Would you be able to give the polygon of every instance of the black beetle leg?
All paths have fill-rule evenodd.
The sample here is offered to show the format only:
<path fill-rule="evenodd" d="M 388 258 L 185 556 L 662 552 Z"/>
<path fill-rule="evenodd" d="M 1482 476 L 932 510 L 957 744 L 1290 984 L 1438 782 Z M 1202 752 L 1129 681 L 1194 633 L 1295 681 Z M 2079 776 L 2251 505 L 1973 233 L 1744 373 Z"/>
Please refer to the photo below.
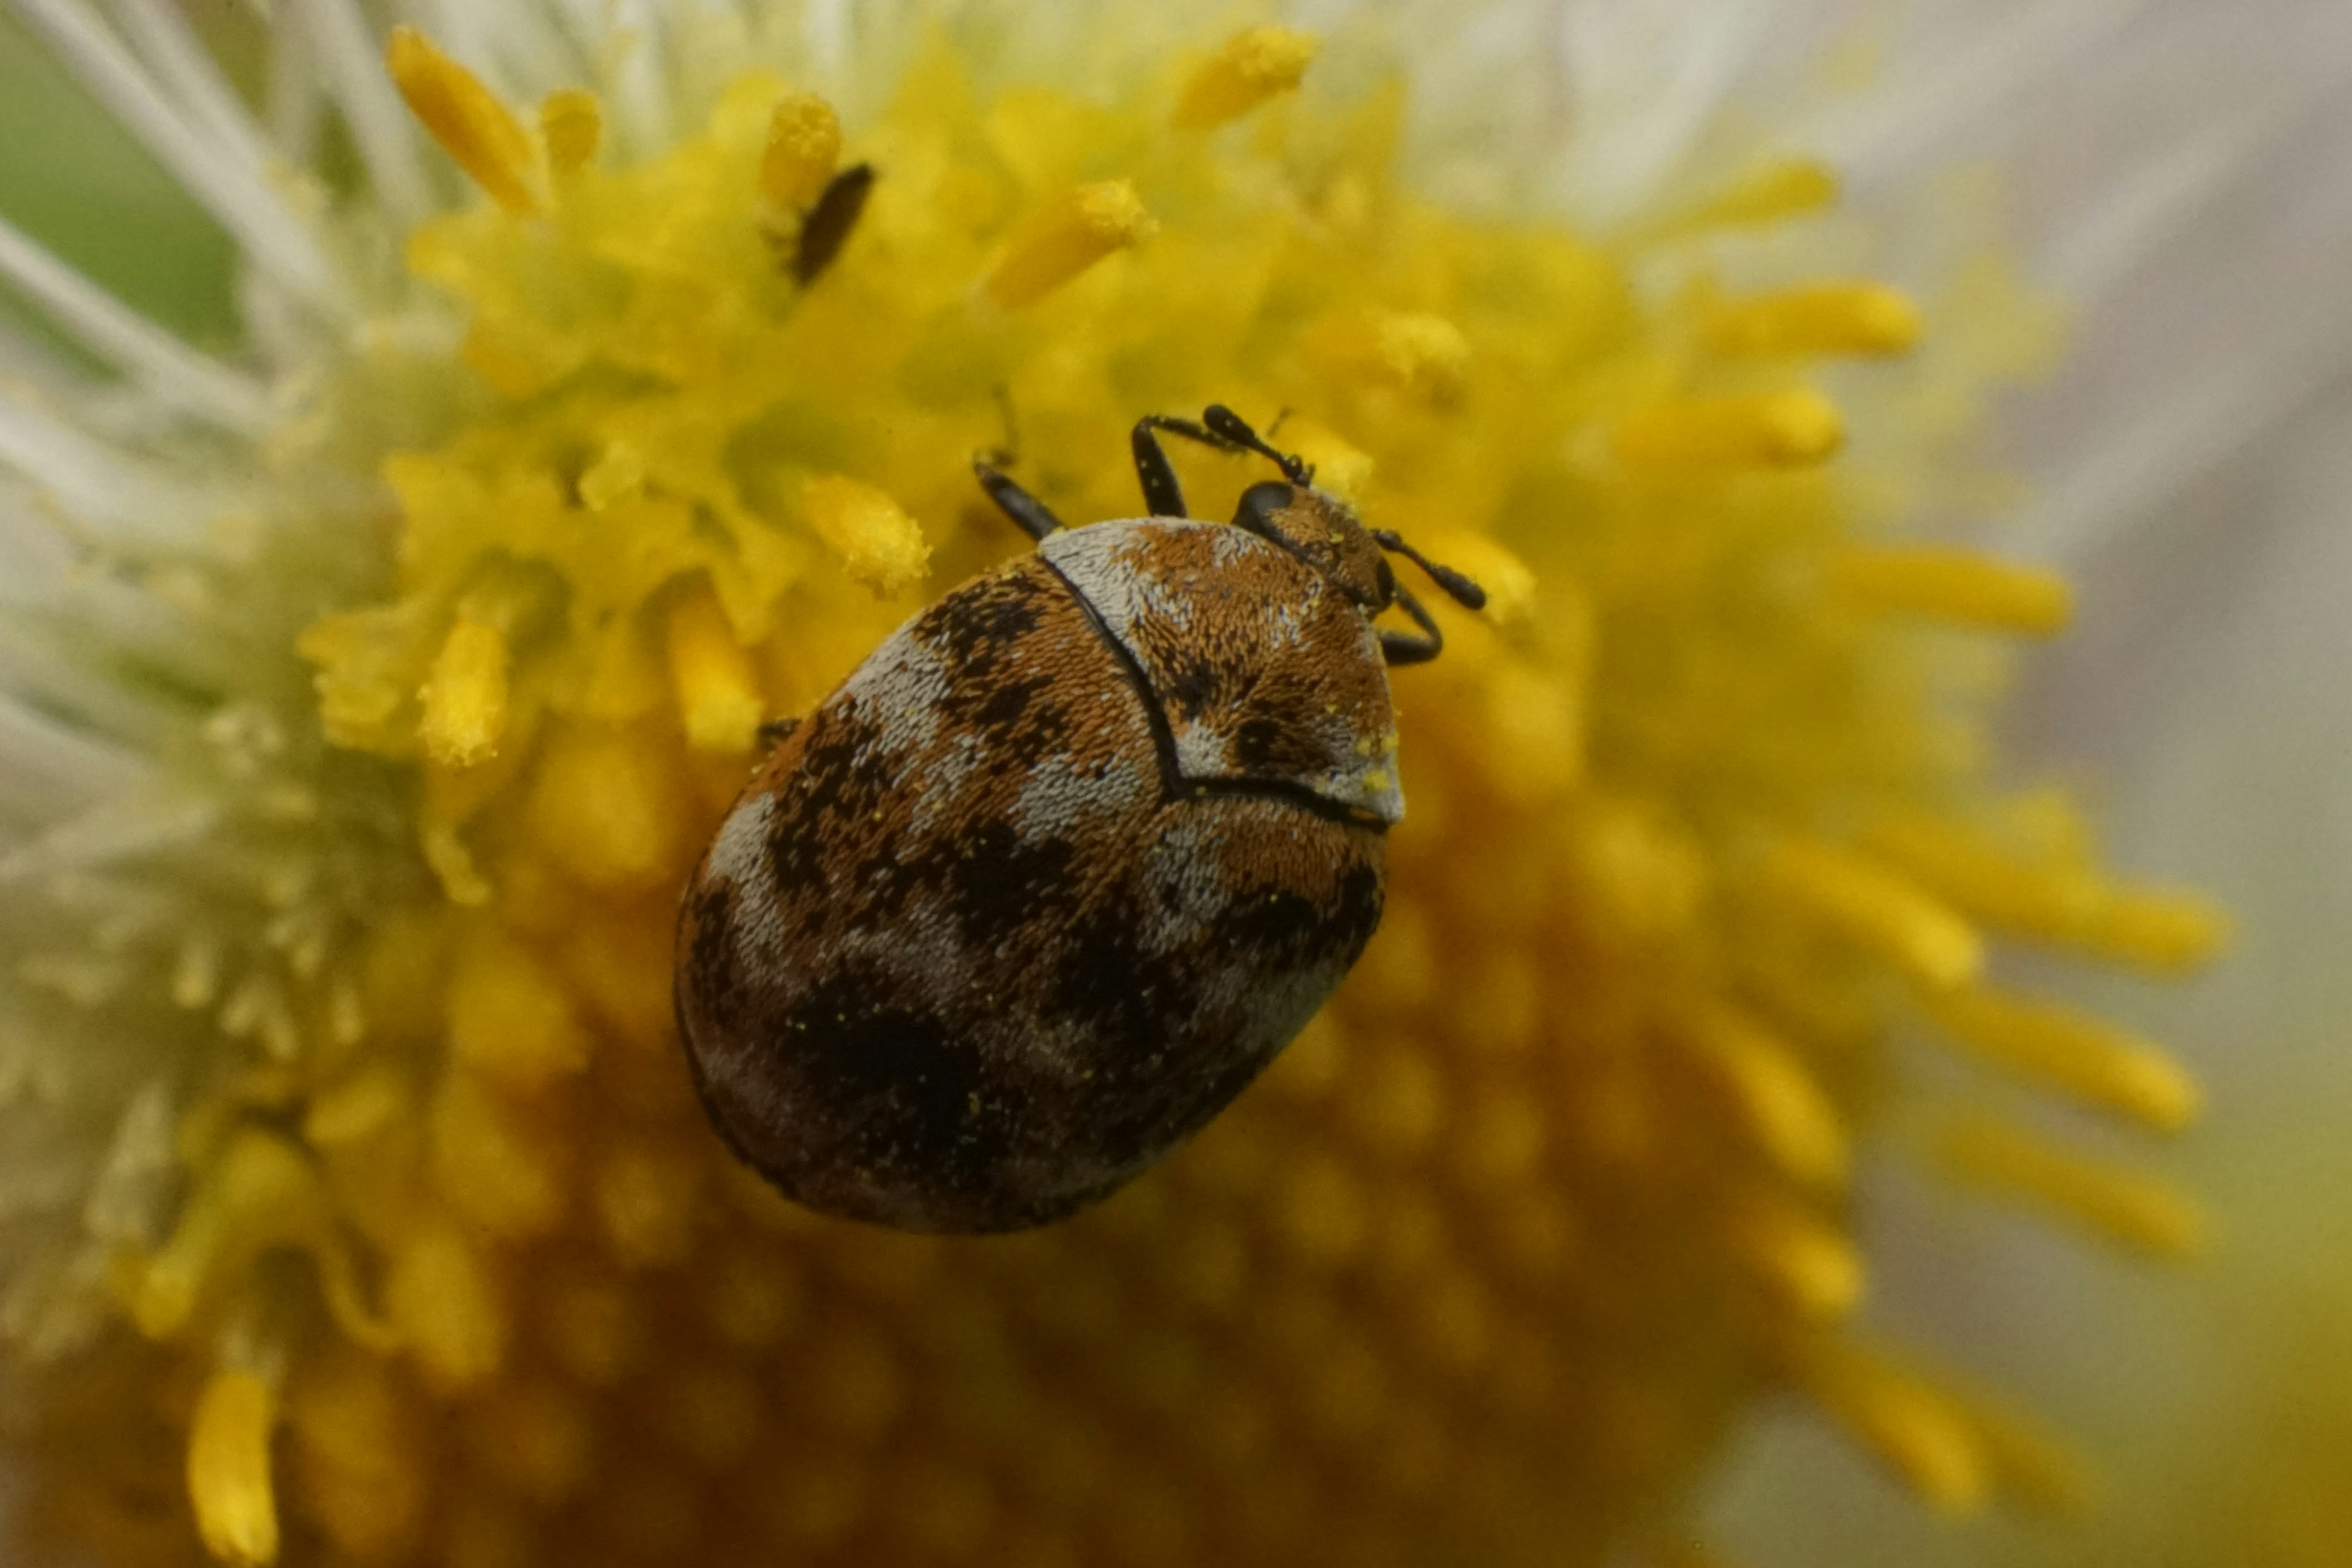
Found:
<path fill-rule="evenodd" d="M 772 749 L 790 737 L 803 722 L 802 717 L 784 717 L 767 721 L 760 726 L 756 733 L 759 745 L 764 750 Z"/>
<path fill-rule="evenodd" d="M 978 479 L 996 505 L 1031 539 L 1039 542 L 1064 526 L 1044 503 L 1013 480 L 992 467 L 979 455 L 971 460 Z"/>
<path fill-rule="evenodd" d="M 1181 518 L 1187 516 L 1185 502 L 1176 475 L 1154 431 L 1164 429 L 1222 450 L 1234 450 L 1232 445 L 1191 421 L 1166 416 L 1148 416 L 1137 422 L 1131 433 L 1131 450 L 1149 516 Z"/>
<path fill-rule="evenodd" d="M 1418 634 L 1381 629 L 1379 638 L 1386 664 L 1391 667 L 1426 662 L 1436 658 L 1443 648 L 1443 636 L 1433 618 L 1409 591 L 1399 584 L 1395 591 L 1395 601 L 1420 627 Z"/>

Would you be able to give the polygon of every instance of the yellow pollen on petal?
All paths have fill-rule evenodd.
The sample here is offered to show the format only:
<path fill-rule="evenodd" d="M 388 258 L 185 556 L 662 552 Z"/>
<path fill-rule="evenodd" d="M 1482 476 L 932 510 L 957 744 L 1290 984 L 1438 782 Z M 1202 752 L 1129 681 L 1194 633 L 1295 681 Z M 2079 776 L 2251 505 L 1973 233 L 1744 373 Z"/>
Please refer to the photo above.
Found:
<path fill-rule="evenodd" d="M 803 491 L 803 507 L 815 533 L 838 554 L 849 577 L 880 595 L 893 595 L 922 577 L 930 553 L 919 527 L 887 492 L 836 474 L 811 479 Z"/>
<path fill-rule="evenodd" d="M 427 682 L 418 694 L 424 710 L 418 734 L 432 759 L 450 767 L 471 767 L 492 758 L 506 723 L 509 696 L 508 648 L 505 635 L 495 626 L 462 619 L 448 633 Z"/>
<path fill-rule="evenodd" d="M 1940 1138 L 1936 1153 L 1952 1179 L 1993 1195 L 2076 1222 L 2094 1233 L 2140 1251 L 2175 1258 L 2195 1252 L 2202 1243 L 2207 1226 L 2201 1209 L 2179 1194 L 2142 1173 L 2058 1147 L 2041 1135 L 1986 1116 L 1957 1121 Z"/>
<path fill-rule="evenodd" d="M 1800 467 L 1818 464 L 1834 454 L 1843 443 L 1843 420 L 1836 406 L 1824 395 L 1809 388 L 1690 400 L 1655 405 L 1621 423 L 1613 432 L 1612 447 L 1619 459 L 1633 469 L 1665 472 L 1695 467 Z"/>
<path fill-rule="evenodd" d="M 1819 283 L 1769 295 L 1717 303 L 1706 316 L 1706 342 L 1714 352 L 1732 357 L 1816 353 L 1886 356 L 1907 353 L 1916 344 L 1922 325 L 1916 306 L 1904 291 L 1873 281 Z"/>
<path fill-rule="evenodd" d="M 1973 1055 L 2093 1104 L 2117 1111 L 2163 1131 L 2179 1131 L 2196 1117 L 2202 1096 L 2184 1068 L 2149 1041 L 2080 1010 L 1979 987 L 1963 987 L 1928 999 L 1927 1013 Z"/>
<path fill-rule="evenodd" d="M 385 60 L 394 83 L 414 115 L 459 165 L 510 215 L 525 216 L 540 209 L 538 157 L 529 132 L 477 77 L 443 52 L 417 29 L 402 24 L 392 30 Z"/>
<path fill-rule="evenodd" d="M 1768 883 L 1862 948 L 1870 951 L 1930 990 L 1944 990 L 1972 980 L 1983 966 L 1983 942 L 1965 920 L 1896 873 L 1847 849 L 1815 841 L 1784 837 L 1767 853 L 1762 871 Z"/>
<path fill-rule="evenodd" d="M 1309 35 L 1277 26 L 1264 26 L 1248 28 L 1232 37 L 1188 79 L 1172 121 L 1182 130 L 1207 130 L 1231 122 L 1277 94 L 1296 88 L 1317 53 L 1318 42 Z"/>
<path fill-rule="evenodd" d="M 1016 310 L 1034 303 L 1115 253 L 1139 244 L 1157 231 L 1158 225 L 1129 182 L 1114 180 L 1079 185 L 1053 202 L 1023 229 L 987 279 L 986 290 L 1002 307 Z"/>
<path fill-rule="evenodd" d="M 1315 469 L 1315 486 L 1352 505 L 1361 499 L 1372 478 L 1374 459 L 1322 423 L 1307 416 L 1295 416 L 1285 420 L 1272 437 L 1284 448 L 1306 460 Z"/>
<path fill-rule="evenodd" d="M 1920 545 L 1848 550 L 1832 560 L 1826 574 L 1832 592 L 1861 608 L 1914 614 L 2015 634 L 2047 636 L 2064 630 L 2072 613 L 2072 590 L 2064 578 L 2053 571 L 2003 562 L 1965 549 Z"/>
<path fill-rule="evenodd" d="M 594 163 L 601 148 L 604 128 L 602 103 L 593 92 L 578 89 L 563 89 L 549 93 L 539 108 L 541 137 L 552 172 L 560 176 L 573 174 Z"/>
<path fill-rule="evenodd" d="M 750 660 L 714 595 L 704 591 L 681 598 L 667 613 L 667 641 L 672 685 L 688 743 L 697 751 L 727 755 L 740 754 L 751 750 L 766 709 Z"/>
<path fill-rule="evenodd" d="M 202 1391 L 191 1426 L 186 1456 L 186 1483 L 204 1545 L 216 1560 L 243 1568 L 259 1568 L 277 1560 L 279 1540 L 269 1453 L 271 1434 L 277 1419 L 277 1395 L 269 1384 L 253 1373 L 226 1368 L 214 1373 Z"/>
<path fill-rule="evenodd" d="M 805 92 L 792 92 L 775 104 L 758 174 L 761 195 L 782 209 L 799 210 L 815 201 L 835 172 L 843 142 L 838 119 L 832 106 L 819 96 Z"/>

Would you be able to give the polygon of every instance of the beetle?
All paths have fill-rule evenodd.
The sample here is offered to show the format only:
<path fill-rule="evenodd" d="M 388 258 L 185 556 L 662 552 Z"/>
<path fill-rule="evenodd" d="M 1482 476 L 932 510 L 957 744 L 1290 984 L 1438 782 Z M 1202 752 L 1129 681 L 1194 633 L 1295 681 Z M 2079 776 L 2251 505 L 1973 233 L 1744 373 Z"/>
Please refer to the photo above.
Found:
<path fill-rule="evenodd" d="M 983 456 L 972 460 L 983 489 L 1038 547 L 962 584 L 901 626 L 809 715 L 774 726 L 774 744 L 722 823 L 683 895 L 676 954 L 676 1016 L 696 1088 L 735 1154 L 805 1207 L 916 1232 L 993 1232 L 1047 1224 L 1108 1195 L 1208 1121 L 1301 1029 L 1364 950 L 1382 910 L 1385 832 L 1403 816 L 1387 668 L 1433 658 L 1443 646 L 1436 622 L 1393 574 L 1387 553 L 1412 559 L 1455 602 L 1481 609 L 1484 592 L 1313 485 L 1313 471 L 1219 405 L 1199 420 L 1147 416 L 1130 439 L 1149 516 L 1069 528 Z M 1231 524 L 1190 520 L 1161 432 L 1272 460 L 1282 477 L 1249 487 Z M 1414 629 L 1373 625 L 1393 605 Z"/>

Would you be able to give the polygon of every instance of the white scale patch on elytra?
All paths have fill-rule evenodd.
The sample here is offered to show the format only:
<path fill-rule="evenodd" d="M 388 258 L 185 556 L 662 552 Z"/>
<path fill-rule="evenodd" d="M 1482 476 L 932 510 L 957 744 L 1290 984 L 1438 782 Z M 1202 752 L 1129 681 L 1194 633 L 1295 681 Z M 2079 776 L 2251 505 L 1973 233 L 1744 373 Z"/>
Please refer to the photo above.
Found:
<path fill-rule="evenodd" d="M 914 636 L 910 626 L 901 627 L 851 675 L 837 695 L 848 700 L 858 716 L 878 726 L 877 749 L 889 757 L 919 752 L 930 746 L 939 730 L 940 706 L 950 689 L 950 671 L 939 654 Z"/>
<path fill-rule="evenodd" d="M 1130 819 L 1160 787 L 1156 772 L 1148 779 L 1122 757 L 1103 767 L 1080 772 L 1066 755 L 1044 759 L 1031 771 L 1013 810 L 1013 826 L 1025 843 L 1084 836 L 1095 823 L 1117 823 Z"/>

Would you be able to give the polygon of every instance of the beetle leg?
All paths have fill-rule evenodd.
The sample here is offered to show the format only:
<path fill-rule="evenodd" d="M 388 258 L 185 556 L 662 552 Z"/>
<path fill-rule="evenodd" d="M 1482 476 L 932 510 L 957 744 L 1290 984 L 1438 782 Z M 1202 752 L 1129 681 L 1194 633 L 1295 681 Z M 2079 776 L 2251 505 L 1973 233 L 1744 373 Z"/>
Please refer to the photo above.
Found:
<path fill-rule="evenodd" d="M 1177 477 L 1154 431 L 1163 429 L 1223 450 L 1233 450 L 1232 445 L 1192 422 L 1168 416 L 1148 416 L 1137 422 L 1130 436 L 1133 457 L 1149 516 L 1182 518 L 1188 514 Z"/>
<path fill-rule="evenodd" d="M 977 479 L 998 507 L 1032 539 L 1039 542 L 1064 526 L 1045 504 L 1013 480 L 992 467 L 981 457 L 975 456 L 972 461 Z"/>
<path fill-rule="evenodd" d="M 1410 591 L 1400 584 L 1396 587 L 1395 601 L 1420 627 L 1418 634 L 1383 629 L 1379 635 L 1385 663 L 1391 667 L 1426 662 L 1437 657 L 1443 647 L 1443 637 L 1438 625 Z"/>
<path fill-rule="evenodd" d="M 763 749 L 772 749 L 790 737 L 803 721 L 801 717 L 783 717 L 762 723 L 756 732 L 757 742 Z"/>

